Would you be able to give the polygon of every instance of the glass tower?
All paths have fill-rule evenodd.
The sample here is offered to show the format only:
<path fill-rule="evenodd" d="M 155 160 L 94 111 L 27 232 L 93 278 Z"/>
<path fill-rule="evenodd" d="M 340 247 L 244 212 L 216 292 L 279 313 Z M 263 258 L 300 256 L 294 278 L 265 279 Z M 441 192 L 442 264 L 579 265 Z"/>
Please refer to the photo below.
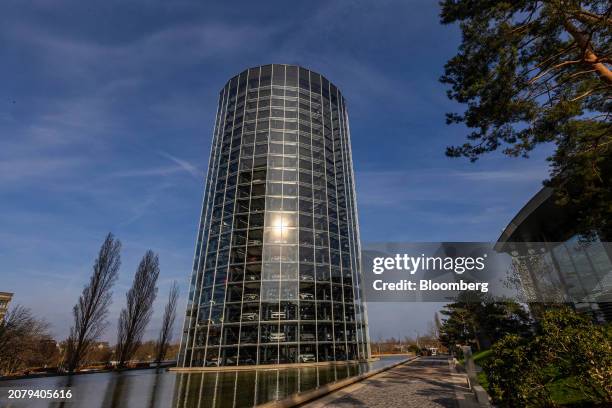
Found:
<path fill-rule="evenodd" d="M 294 65 L 273 64 L 247 69 L 229 80 L 220 92 L 215 126 L 198 234 L 188 303 L 178 366 L 192 367 L 360 360 L 370 356 L 366 312 L 363 299 L 360 259 L 360 246 L 348 120 L 345 101 L 338 88 L 319 74 Z"/>

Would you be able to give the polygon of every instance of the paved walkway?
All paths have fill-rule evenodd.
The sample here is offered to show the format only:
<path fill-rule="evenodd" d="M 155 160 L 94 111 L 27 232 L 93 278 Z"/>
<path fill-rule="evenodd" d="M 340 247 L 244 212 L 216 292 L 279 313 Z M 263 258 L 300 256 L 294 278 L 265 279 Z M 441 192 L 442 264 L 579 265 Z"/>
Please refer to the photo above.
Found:
<path fill-rule="evenodd" d="M 384 408 L 407 407 L 429 408 L 450 407 L 469 407 L 474 406 L 474 400 L 469 390 L 466 376 L 455 372 L 451 369 L 448 358 L 443 357 L 424 357 L 399 366 L 337 391 L 303 406 L 313 408 L 333 407 L 337 408 L 360 407 Z"/>

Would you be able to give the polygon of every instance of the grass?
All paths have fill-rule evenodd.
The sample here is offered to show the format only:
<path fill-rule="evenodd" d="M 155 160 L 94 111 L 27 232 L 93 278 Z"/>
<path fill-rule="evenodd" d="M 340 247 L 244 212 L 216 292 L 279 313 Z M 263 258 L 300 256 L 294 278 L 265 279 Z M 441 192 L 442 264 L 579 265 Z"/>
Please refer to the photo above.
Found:
<path fill-rule="evenodd" d="M 477 352 L 473 354 L 473 359 L 476 365 L 481 366 L 483 362 L 487 360 L 492 354 L 492 350 L 488 349 Z M 479 384 L 486 390 L 488 390 L 488 380 L 485 371 L 481 371 L 477 373 L 477 379 Z"/>
<path fill-rule="evenodd" d="M 474 352 L 472 356 L 476 364 L 479 364 L 480 361 L 484 361 L 485 360 L 489 357 L 492 352 L 490 349 L 486 349 L 488 350 L 482 350 L 475 353 Z M 464 359 L 462 358 L 457 360 L 459 364 L 463 365 L 464 363 Z"/>
<path fill-rule="evenodd" d="M 489 386 L 487 377 L 485 372 L 483 371 L 477 373 L 477 379 L 479 384 L 488 392 L 488 386 Z"/>
<path fill-rule="evenodd" d="M 487 350 L 483 350 L 473 354 L 473 358 L 475 363 L 479 365 L 491 356 L 492 350 L 488 349 Z"/>
<path fill-rule="evenodd" d="M 575 407 L 588 405 L 590 401 L 587 396 L 586 396 L 574 388 L 575 378 L 571 377 L 559 379 L 547 387 L 554 402 L 559 405 L 575 406 Z M 491 357 L 492 351 L 490 350 L 484 350 L 473 354 L 474 362 L 481 367 L 485 361 Z M 484 370 L 477 373 L 477 380 L 482 387 L 489 392 L 489 384 L 486 374 Z"/>
<path fill-rule="evenodd" d="M 556 381 L 547 387 L 554 402 L 560 405 L 570 405 L 574 406 L 581 405 L 586 405 L 591 402 L 589 398 L 579 391 L 573 388 L 572 387 L 575 381 L 574 377 L 568 377 Z"/>

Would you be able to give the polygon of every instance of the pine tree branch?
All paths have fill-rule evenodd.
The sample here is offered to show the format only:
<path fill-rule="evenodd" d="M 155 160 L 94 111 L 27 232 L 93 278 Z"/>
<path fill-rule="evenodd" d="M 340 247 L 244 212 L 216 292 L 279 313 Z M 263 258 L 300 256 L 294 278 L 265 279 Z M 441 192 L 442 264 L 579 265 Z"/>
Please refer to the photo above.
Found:
<path fill-rule="evenodd" d="M 595 24 L 612 25 L 612 20 L 607 16 L 611 13 L 609 11 L 604 15 L 600 15 L 586 11 L 581 9 L 581 10 L 570 11 L 569 13 L 575 18 L 579 21 L 586 25 Z"/>
<path fill-rule="evenodd" d="M 528 81 L 528 84 L 532 84 L 534 83 L 539 79 L 551 71 L 557 69 L 561 68 L 568 65 L 572 65 L 582 63 L 582 60 L 571 60 L 567 61 L 564 61 L 549 68 L 535 76 Z"/>
<path fill-rule="evenodd" d="M 612 85 L 612 71 L 604 64 L 599 61 L 598 57 L 593 50 L 590 42 L 572 23 L 567 17 L 563 16 L 562 21 L 563 25 L 566 30 L 575 40 L 583 51 L 583 62 L 593 67 L 604 81 L 611 85 Z"/>

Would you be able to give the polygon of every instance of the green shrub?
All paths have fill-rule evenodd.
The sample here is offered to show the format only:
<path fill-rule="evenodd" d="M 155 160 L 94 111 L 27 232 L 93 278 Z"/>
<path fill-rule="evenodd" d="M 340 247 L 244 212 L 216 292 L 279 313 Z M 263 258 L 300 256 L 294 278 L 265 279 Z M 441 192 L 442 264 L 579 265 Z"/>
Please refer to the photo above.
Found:
<path fill-rule="evenodd" d="M 491 354 L 482 364 L 487 376 L 489 391 L 496 404 L 502 407 L 551 406 L 567 403 L 585 402 L 591 404 L 602 404 L 612 403 L 612 350 L 610 338 L 603 327 L 593 325 L 590 321 L 568 308 L 548 310 L 543 315 L 536 332 L 533 336 L 525 337 L 511 334 L 504 337 L 491 348 Z"/>

